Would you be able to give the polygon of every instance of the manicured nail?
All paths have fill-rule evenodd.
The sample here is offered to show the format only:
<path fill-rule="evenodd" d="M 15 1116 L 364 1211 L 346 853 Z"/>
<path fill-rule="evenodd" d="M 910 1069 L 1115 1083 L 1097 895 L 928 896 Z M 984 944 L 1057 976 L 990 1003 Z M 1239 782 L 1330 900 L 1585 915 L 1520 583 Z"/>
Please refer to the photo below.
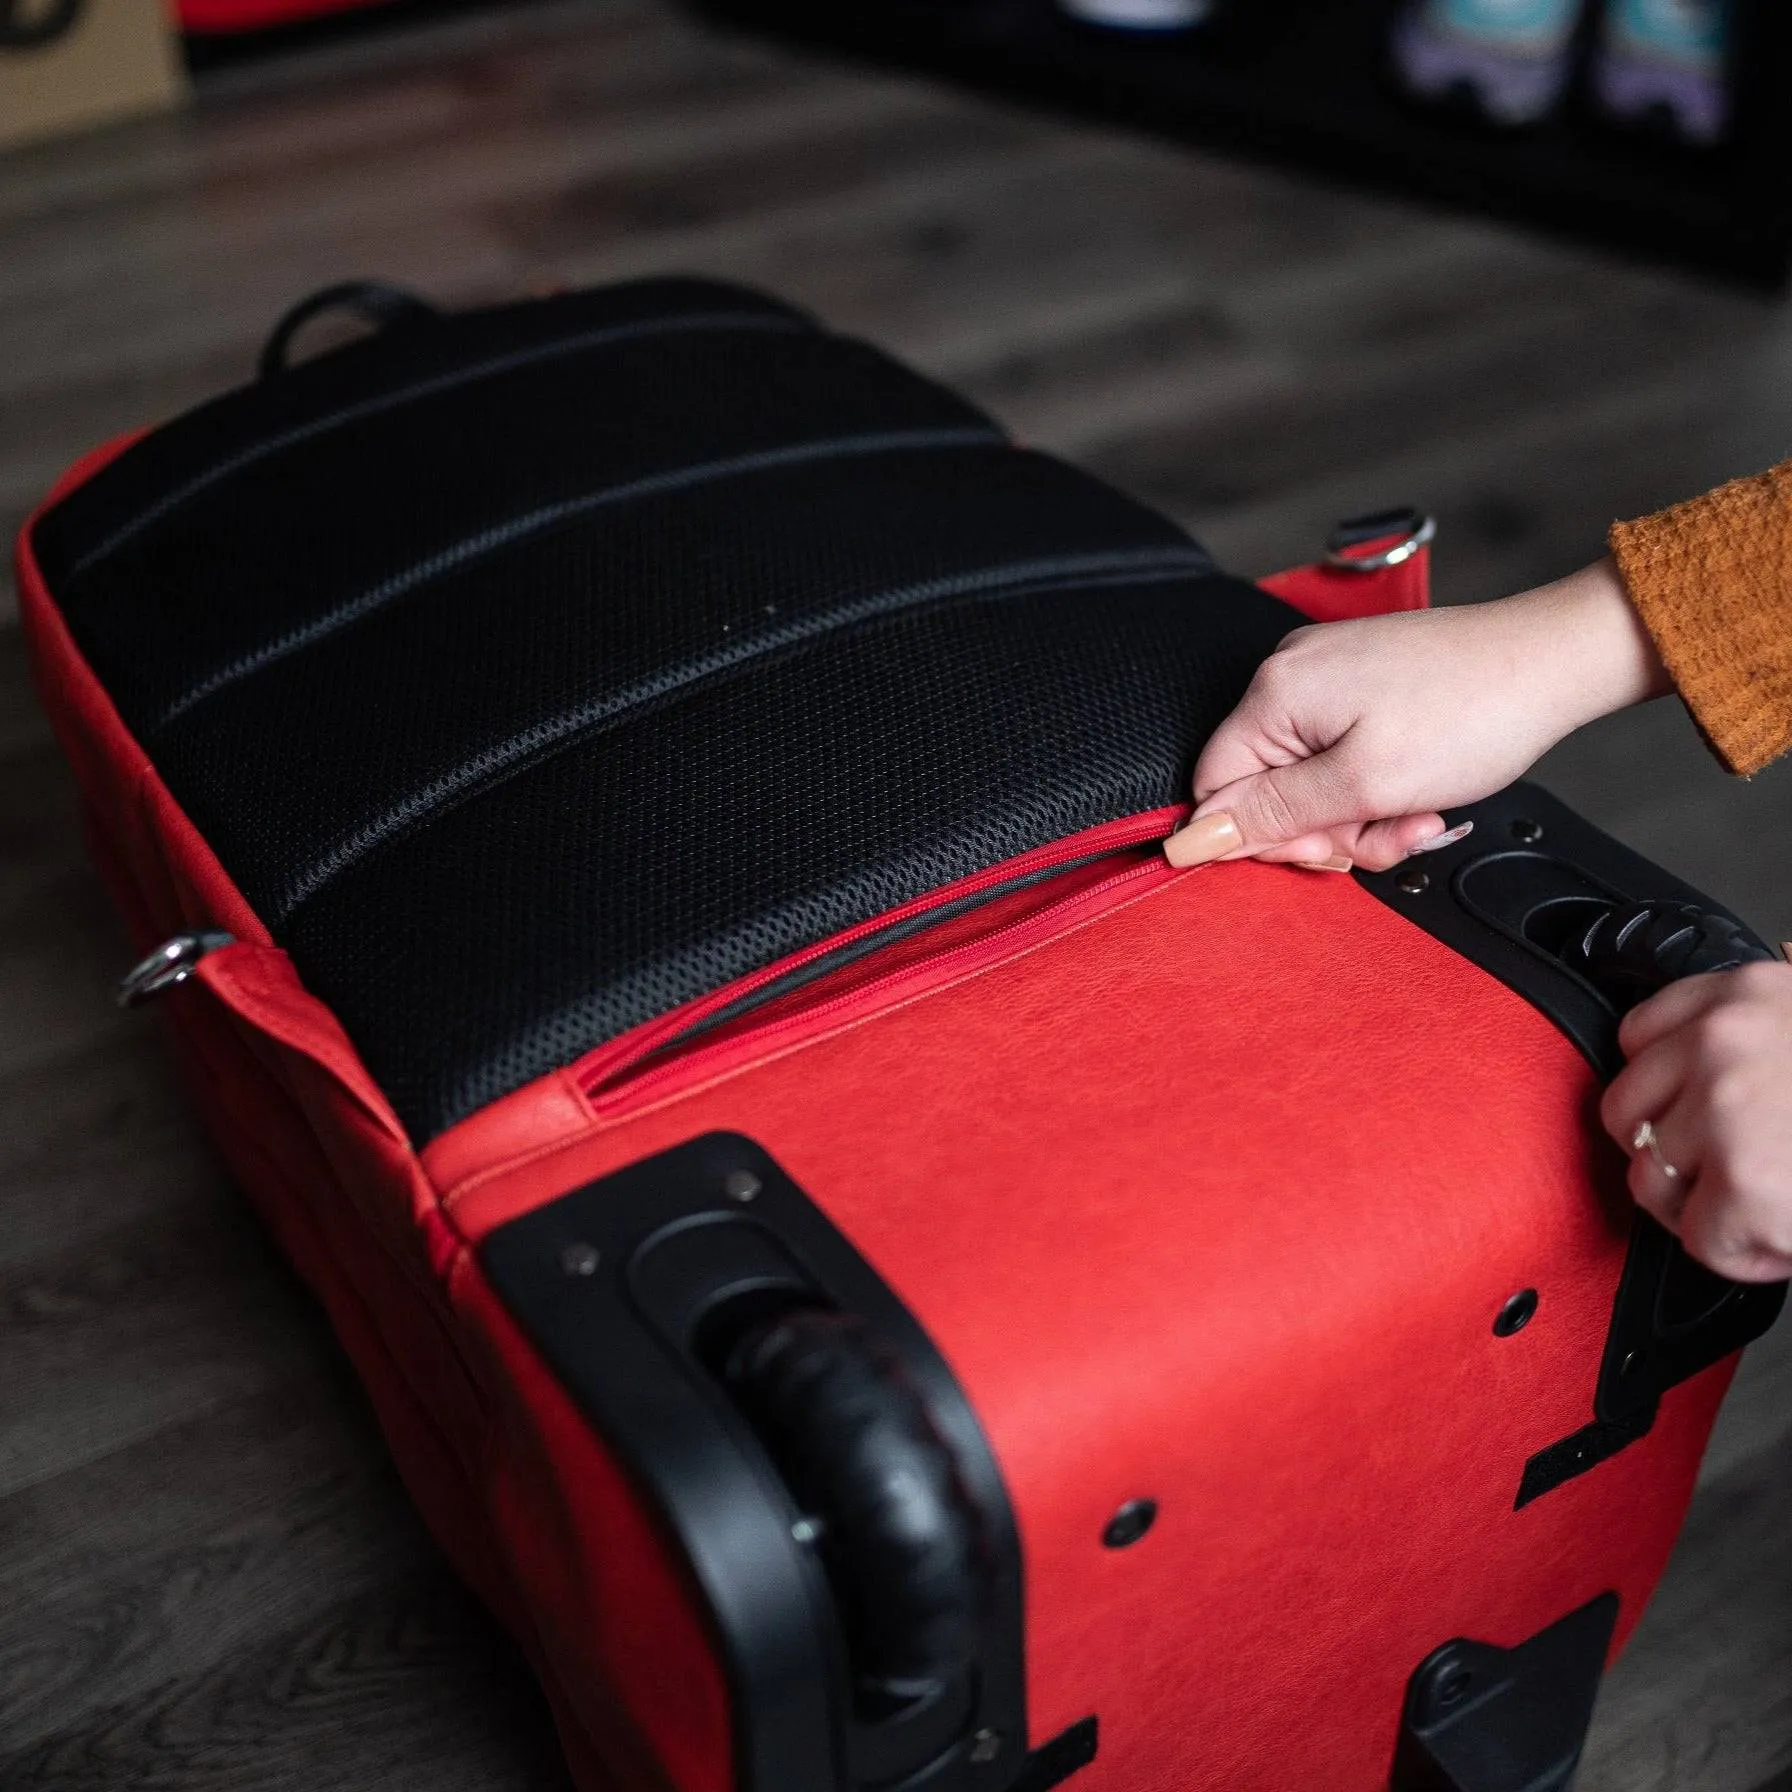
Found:
<path fill-rule="evenodd" d="M 1475 829 L 1473 820 L 1463 823 L 1439 835 L 1419 843 L 1411 850 L 1416 853 L 1433 852 L 1446 848 L 1467 837 Z"/>
<path fill-rule="evenodd" d="M 1301 868 L 1312 871 L 1341 873 L 1347 873 L 1353 870 L 1354 862 L 1349 856 L 1335 855 L 1322 860 L 1294 862 Z"/>
<path fill-rule="evenodd" d="M 1166 839 L 1164 849 L 1168 861 L 1174 867 L 1185 868 L 1208 863 L 1238 849 L 1242 844 L 1242 835 L 1230 812 L 1219 811 L 1200 817 Z"/>

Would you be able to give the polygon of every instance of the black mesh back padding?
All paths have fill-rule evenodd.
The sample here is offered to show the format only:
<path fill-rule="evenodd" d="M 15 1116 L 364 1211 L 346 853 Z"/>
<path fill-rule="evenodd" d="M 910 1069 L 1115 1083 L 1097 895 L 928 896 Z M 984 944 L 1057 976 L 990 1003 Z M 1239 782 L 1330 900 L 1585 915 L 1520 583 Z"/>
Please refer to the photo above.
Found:
<path fill-rule="evenodd" d="M 83 614 L 108 617 L 93 639 L 96 672 L 144 724 L 146 745 L 187 706 L 286 647 L 300 647 L 430 584 L 432 567 L 445 559 L 481 577 L 504 550 L 524 549 L 558 524 L 589 515 L 597 525 L 658 481 L 694 490 L 752 462 L 797 464 L 828 446 L 869 452 L 910 439 L 925 445 L 999 441 L 995 428 L 968 406 L 865 347 L 818 334 L 712 326 L 616 341 L 582 355 L 543 359 L 320 431 L 198 490 L 175 511 L 80 571 L 70 589 Z"/>
<path fill-rule="evenodd" d="M 788 333 L 813 329 L 801 314 L 754 292 L 705 281 L 659 279 L 471 313 L 370 338 L 214 400 L 152 432 L 99 481 L 91 481 L 70 496 L 40 528 L 34 545 L 51 584 L 76 566 L 102 561 L 157 521 L 170 520 L 192 497 L 213 489 L 231 475 L 308 440 L 349 437 L 354 422 L 401 410 L 438 393 L 473 390 L 486 381 L 530 366 L 572 367 L 582 359 L 641 336 L 682 335 L 720 326 Z"/>
<path fill-rule="evenodd" d="M 1199 746 L 1297 616 L 1257 588 L 1218 574 L 1199 546 L 1165 520 L 1060 463 L 1013 447 L 972 408 L 876 354 L 750 295 L 694 282 L 661 282 L 423 325 L 363 344 L 237 393 L 145 440 L 43 519 L 34 544 L 73 632 L 166 781 L 315 992 L 332 1006 L 418 1141 L 640 1022 L 933 888 L 1094 824 L 1179 800 Z"/>

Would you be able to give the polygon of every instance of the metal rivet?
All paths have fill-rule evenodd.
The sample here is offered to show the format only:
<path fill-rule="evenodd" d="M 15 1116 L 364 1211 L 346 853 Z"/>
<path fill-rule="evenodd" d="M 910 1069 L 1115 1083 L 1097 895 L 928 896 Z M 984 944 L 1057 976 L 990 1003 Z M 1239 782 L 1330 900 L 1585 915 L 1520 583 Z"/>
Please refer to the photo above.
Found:
<path fill-rule="evenodd" d="M 994 1729 L 984 1728 L 975 1733 L 969 1751 L 969 1759 L 974 1764 L 983 1765 L 994 1761 L 1001 1752 L 1003 1741 L 1001 1734 Z"/>
<path fill-rule="evenodd" d="M 1154 1499 L 1143 1498 L 1129 1501 L 1121 1506 L 1105 1526 L 1102 1533 L 1102 1544 L 1111 1549 L 1121 1549 L 1136 1543 L 1151 1529 L 1159 1510 Z"/>
<path fill-rule="evenodd" d="M 562 1272 L 569 1277 L 588 1277 L 596 1273 L 602 1258 L 596 1247 L 585 1241 L 576 1241 L 561 1249 L 559 1260 Z"/>
<path fill-rule="evenodd" d="M 1634 1350 L 1626 1353 L 1619 1368 L 1619 1376 L 1627 1378 L 1641 1371 L 1647 1366 L 1648 1360 L 1644 1352 Z"/>
<path fill-rule="evenodd" d="M 801 1517 L 791 1525 L 791 1536 L 799 1545 L 811 1545 L 819 1541 L 823 1532 L 823 1526 L 818 1519 L 811 1517 Z"/>
<path fill-rule="evenodd" d="M 743 1204 L 753 1201 L 762 1190 L 763 1183 L 757 1175 L 747 1170 L 738 1170 L 728 1174 L 723 1180 L 722 1191 L 728 1199 Z"/>
<path fill-rule="evenodd" d="M 1536 1288 L 1527 1288 L 1511 1296 L 1503 1305 L 1493 1323 L 1493 1330 L 1496 1336 L 1503 1338 L 1512 1336 L 1527 1325 L 1537 1310 L 1539 1298 Z"/>
<path fill-rule="evenodd" d="M 1530 818 L 1518 818 L 1511 823 L 1510 832 L 1515 839 L 1526 844 L 1533 844 L 1542 839 L 1544 831 L 1541 824 Z"/>
<path fill-rule="evenodd" d="M 1396 887 L 1403 893 L 1411 895 L 1421 894 L 1430 888 L 1431 881 L 1428 873 L 1420 869 L 1412 868 L 1401 872 L 1396 880 Z"/>

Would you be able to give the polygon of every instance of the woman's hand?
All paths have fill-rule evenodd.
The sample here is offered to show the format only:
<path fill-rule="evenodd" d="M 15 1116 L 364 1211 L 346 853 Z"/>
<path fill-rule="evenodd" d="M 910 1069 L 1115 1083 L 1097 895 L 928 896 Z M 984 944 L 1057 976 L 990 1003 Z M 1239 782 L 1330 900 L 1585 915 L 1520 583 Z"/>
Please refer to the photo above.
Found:
<path fill-rule="evenodd" d="M 1792 965 L 1759 964 L 1678 981 L 1630 1012 L 1619 1036 L 1630 1062 L 1605 1094 L 1601 1118 L 1620 1146 L 1633 1153 L 1628 1183 L 1637 1202 L 1681 1238 L 1691 1256 L 1734 1281 L 1762 1282 L 1792 1277 Z M 1652 1128 L 1655 1149 L 1637 1139 L 1645 1122 Z"/>
<path fill-rule="evenodd" d="M 1609 559 L 1559 582 L 1502 601 L 1298 629 L 1263 665 L 1239 706 L 1212 738 L 1195 768 L 1195 818 L 1165 844 L 1172 864 L 1245 856 L 1338 869 L 1385 869 L 1444 833 L 1440 810 L 1478 800 L 1514 780 L 1560 739 L 1589 720 L 1670 688 L 1651 643 Z"/>

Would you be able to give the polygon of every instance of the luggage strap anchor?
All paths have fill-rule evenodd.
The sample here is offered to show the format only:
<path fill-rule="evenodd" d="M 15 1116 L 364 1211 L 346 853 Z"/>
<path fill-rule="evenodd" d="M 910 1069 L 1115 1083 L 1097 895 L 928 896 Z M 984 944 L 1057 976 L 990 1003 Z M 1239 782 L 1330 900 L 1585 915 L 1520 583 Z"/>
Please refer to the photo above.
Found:
<path fill-rule="evenodd" d="M 1607 1591 L 1512 1649 L 1459 1637 L 1432 1652 L 1413 1674 L 1408 1688 L 1390 1792 L 1570 1792 L 1587 1734 L 1619 1610 L 1618 1596 Z"/>
<path fill-rule="evenodd" d="M 1414 507 L 1409 506 L 1341 520 L 1326 538 L 1326 564 L 1339 570 L 1366 574 L 1402 565 L 1434 540 L 1437 532 L 1436 518 Z"/>
<path fill-rule="evenodd" d="M 235 936 L 227 932 L 212 930 L 195 930 L 171 936 L 126 973 L 117 986 L 116 1001 L 120 1008 L 136 1007 L 190 978 L 195 972 L 200 961 L 214 951 L 235 943 Z"/>

